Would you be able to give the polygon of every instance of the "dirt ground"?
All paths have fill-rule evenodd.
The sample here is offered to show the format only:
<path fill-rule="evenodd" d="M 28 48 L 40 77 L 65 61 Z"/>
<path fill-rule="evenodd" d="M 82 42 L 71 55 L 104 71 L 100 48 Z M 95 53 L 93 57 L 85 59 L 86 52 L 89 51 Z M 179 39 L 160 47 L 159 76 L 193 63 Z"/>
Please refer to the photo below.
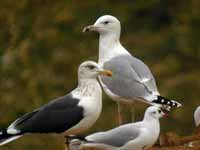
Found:
<path fill-rule="evenodd" d="M 165 134 L 161 135 L 158 141 L 150 150 L 200 150 L 200 129 L 197 129 L 192 135 L 188 136 L 180 136 L 175 133 L 171 132 L 169 132 Z"/>

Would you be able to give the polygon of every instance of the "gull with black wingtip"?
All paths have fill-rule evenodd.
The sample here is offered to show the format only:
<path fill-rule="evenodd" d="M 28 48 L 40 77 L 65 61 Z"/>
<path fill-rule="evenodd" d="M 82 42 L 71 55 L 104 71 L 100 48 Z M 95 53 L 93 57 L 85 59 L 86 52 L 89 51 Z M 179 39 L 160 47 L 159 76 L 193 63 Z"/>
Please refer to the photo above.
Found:
<path fill-rule="evenodd" d="M 113 73 L 107 70 L 103 70 L 97 63 L 91 61 L 87 61 L 82 63 L 79 67 L 78 72 L 78 87 L 76 88 L 68 94 L 64 96 L 60 97 L 41 107 L 37 109 L 32 112 L 28 113 L 14 121 L 9 127 L 5 129 L 0 132 L 0 146 L 12 141 L 23 136 L 28 134 L 41 133 L 54 133 L 61 134 L 64 136 L 75 135 L 79 135 L 88 129 L 95 123 L 99 116 L 101 112 L 102 106 L 102 91 L 100 86 L 97 80 L 97 75 L 102 75 L 111 76 Z"/>
<path fill-rule="evenodd" d="M 83 32 L 90 31 L 99 32 L 99 58 L 98 62 L 103 68 L 108 69 L 112 71 L 114 75 L 112 78 L 101 77 L 101 82 L 104 90 L 107 94 L 109 96 L 114 100 L 118 102 L 132 103 L 133 105 L 134 100 L 138 100 L 153 105 L 158 104 L 168 109 L 172 107 L 179 107 L 182 105 L 178 102 L 161 96 L 157 88 L 156 82 L 153 75 L 148 67 L 144 62 L 130 54 L 120 43 L 121 25 L 119 20 L 115 17 L 110 15 L 106 15 L 99 17 L 93 25 L 86 26 L 83 30 Z"/>

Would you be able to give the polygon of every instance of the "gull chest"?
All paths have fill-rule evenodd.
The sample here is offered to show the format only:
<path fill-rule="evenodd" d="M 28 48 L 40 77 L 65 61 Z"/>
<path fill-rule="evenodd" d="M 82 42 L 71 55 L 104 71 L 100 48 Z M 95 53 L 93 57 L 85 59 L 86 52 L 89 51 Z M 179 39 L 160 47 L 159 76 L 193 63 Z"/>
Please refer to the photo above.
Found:
<path fill-rule="evenodd" d="M 64 133 L 64 135 L 67 134 L 69 134 L 68 135 L 72 133 L 75 134 L 80 134 L 88 129 L 96 122 L 100 115 L 102 108 L 102 94 L 100 86 L 97 87 L 99 88 L 94 88 L 94 91 L 93 91 L 87 95 L 81 96 L 80 94 L 81 100 L 78 105 L 81 107 L 83 107 L 83 114 L 84 118 L 75 126 L 70 129 Z M 99 91 L 96 91 L 97 90 Z"/>

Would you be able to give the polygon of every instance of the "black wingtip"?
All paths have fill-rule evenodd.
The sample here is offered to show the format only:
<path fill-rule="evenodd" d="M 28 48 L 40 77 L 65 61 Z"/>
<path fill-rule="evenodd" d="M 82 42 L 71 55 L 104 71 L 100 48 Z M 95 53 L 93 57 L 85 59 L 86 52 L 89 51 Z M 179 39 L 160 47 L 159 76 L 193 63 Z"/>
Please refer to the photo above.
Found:
<path fill-rule="evenodd" d="M 157 99 L 152 101 L 154 103 L 161 104 L 162 105 L 166 105 L 172 107 L 178 107 L 176 108 L 181 107 L 182 107 L 182 104 L 174 100 L 171 100 L 161 96 L 157 96 Z"/>

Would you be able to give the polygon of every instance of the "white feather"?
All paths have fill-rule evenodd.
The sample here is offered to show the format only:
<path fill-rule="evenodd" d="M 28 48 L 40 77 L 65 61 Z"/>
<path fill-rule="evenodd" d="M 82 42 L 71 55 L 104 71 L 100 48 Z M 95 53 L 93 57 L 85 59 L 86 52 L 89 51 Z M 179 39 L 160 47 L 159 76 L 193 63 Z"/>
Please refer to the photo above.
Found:
<path fill-rule="evenodd" d="M 1 143 L 0 142 L 0 146 L 4 145 L 8 143 L 21 137 L 23 136 L 21 135 L 17 135 L 19 136 L 14 136 L 10 138 L 9 138 Z"/>

